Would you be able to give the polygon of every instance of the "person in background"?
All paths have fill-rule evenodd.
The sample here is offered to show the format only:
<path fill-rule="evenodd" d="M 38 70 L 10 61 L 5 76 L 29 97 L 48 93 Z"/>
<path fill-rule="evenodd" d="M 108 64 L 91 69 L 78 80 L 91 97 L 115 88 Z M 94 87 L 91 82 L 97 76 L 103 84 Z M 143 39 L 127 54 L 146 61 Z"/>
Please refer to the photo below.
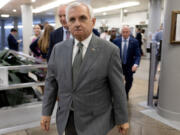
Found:
<path fill-rule="evenodd" d="M 44 31 L 46 26 L 50 24 L 47 22 L 42 23 L 44 24 L 40 24 L 41 26 L 41 33 L 42 35 Z"/>
<path fill-rule="evenodd" d="M 140 28 L 136 28 L 136 37 L 135 37 L 138 41 L 141 55 L 142 57 L 144 55 L 142 49 L 142 40 L 141 29 Z"/>
<path fill-rule="evenodd" d="M 113 40 L 117 39 L 116 38 L 116 30 L 114 29 L 113 28 L 110 32 L 110 41 L 113 42 Z"/>
<path fill-rule="evenodd" d="M 17 51 L 19 51 L 19 44 L 21 41 L 22 40 L 18 40 L 14 37 L 16 36 L 18 31 L 14 28 L 12 28 L 9 35 L 8 36 L 7 40 L 8 40 L 9 49 Z"/>
<path fill-rule="evenodd" d="M 160 30 L 159 28 L 158 32 L 156 32 L 154 36 L 154 41 L 157 43 L 156 52 L 157 50 L 156 54 L 155 69 L 155 74 L 154 77 L 155 75 L 155 80 L 157 80 L 156 75 L 158 69 L 160 72 L 160 67 L 158 68 L 160 60 L 161 60 L 161 51 L 162 45 L 163 31 L 163 26 L 161 23 Z"/>
<path fill-rule="evenodd" d="M 49 46 L 50 34 L 54 29 L 51 25 L 47 25 L 45 28 L 45 29 L 42 36 L 33 42 L 30 46 L 30 48 L 33 53 L 35 57 L 42 59 L 42 61 L 46 61 L 47 54 Z"/>
<path fill-rule="evenodd" d="M 141 29 L 142 41 L 142 46 L 143 54 L 146 55 L 146 49 L 147 39 L 145 33 L 145 29 Z"/>
<path fill-rule="evenodd" d="M 100 34 L 100 38 L 101 38 L 108 41 L 110 40 L 110 36 L 108 32 L 108 30 L 105 30 L 104 32 Z"/>
<path fill-rule="evenodd" d="M 62 26 L 51 33 L 50 38 L 49 48 L 47 56 L 47 61 L 49 60 L 52 50 L 54 47 L 56 43 L 72 38 L 72 37 L 69 30 L 66 20 L 66 16 L 65 12 L 67 5 L 60 5 L 58 12 L 59 20 Z"/>
<path fill-rule="evenodd" d="M 156 32 L 154 36 L 154 40 L 159 43 L 161 40 L 162 42 L 163 34 L 163 25 L 162 23 L 158 31 L 159 32 Z"/>
<path fill-rule="evenodd" d="M 43 23 L 43 28 L 45 29 L 46 26 L 51 24 L 48 23 L 50 22 L 47 22 L 47 21 Z"/>
<path fill-rule="evenodd" d="M 40 37 L 42 32 L 41 27 L 41 25 L 39 24 L 35 24 L 37 25 L 34 25 L 33 29 L 34 33 L 33 37 L 32 35 L 30 39 L 31 43 L 31 44 L 35 41 Z M 30 49 L 29 50 L 29 55 L 32 56 L 33 55 Z"/>
<path fill-rule="evenodd" d="M 39 24 L 36 24 L 36 26 L 35 24 L 33 28 L 34 34 L 30 39 L 31 39 L 31 43 L 35 41 L 35 40 L 41 36 L 41 28 Z"/>
<path fill-rule="evenodd" d="M 128 100 L 129 98 L 129 92 L 132 86 L 133 80 L 133 73 L 135 73 L 140 63 L 140 59 L 141 55 L 139 45 L 137 40 L 131 36 L 130 35 L 130 28 L 128 26 L 124 26 L 121 33 L 122 35 L 121 37 L 114 40 L 113 42 L 119 47 L 120 51 L 120 55 L 122 60 L 122 64 L 123 72 L 125 79 L 125 87 L 127 98 Z"/>
<path fill-rule="evenodd" d="M 37 25 L 39 25 L 41 29 L 41 33 L 43 31 L 44 27 L 44 25 L 40 23 Z"/>
<path fill-rule="evenodd" d="M 110 129 L 111 129 L 115 126 L 122 135 L 125 135 L 129 126 L 128 121 L 128 117 L 126 95 L 123 82 L 122 69 L 120 61 L 119 50 L 115 45 L 94 35 L 92 31 L 95 24 L 95 20 L 92 8 L 88 5 L 78 2 L 74 2 L 69 5 L 66 10 L 67 19 L 69 28 L 74 38 L 59 43 L 54 47 L 48 63 L 48 70 L 45 83 L 45 89 L 42 108 L 41 126 L 43 130 L 48 131 L 50 127 L 51 115 L 54 108 L 57 96 L 59 96 L 56 120 L 58 133 L 60 135 L 65 131 L 65 135 L 106 135 Z"/>

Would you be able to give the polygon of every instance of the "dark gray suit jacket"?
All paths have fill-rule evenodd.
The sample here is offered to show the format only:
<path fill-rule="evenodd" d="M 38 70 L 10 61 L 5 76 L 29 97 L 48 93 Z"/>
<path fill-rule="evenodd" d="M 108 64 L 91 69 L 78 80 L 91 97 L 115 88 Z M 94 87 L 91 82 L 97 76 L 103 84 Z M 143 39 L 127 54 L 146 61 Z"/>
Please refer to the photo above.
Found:
<path fill-rule="evenodd" d="M 56 101 L 56 97 L 59 97 L 57 113 L 57 127 L 59 135 L 62 135 L 67 123 L 68 117 L 72 102 L 74 106 L 74 119 L 75 125 L 78 135 L 106 135 L 109 130 L 115 125 L 124 123 L 128 121 L 128 117 L 126 96 L 122 76 L 122 71 L 121 64 L 118 47 L 117 47 L 111 43 L 101 39 L 97 36 L 93 35 L 86 53 L 81 66 L 79 75 L 74 87 L 72 85 L 72 53 L 74 41 L 71 39 L 57 44 L 54 48 L 48 64 L 48 71 L 45 84 L 45 91 L 44 95 L 42 115 L 49 116 L 51 115 Z"/>

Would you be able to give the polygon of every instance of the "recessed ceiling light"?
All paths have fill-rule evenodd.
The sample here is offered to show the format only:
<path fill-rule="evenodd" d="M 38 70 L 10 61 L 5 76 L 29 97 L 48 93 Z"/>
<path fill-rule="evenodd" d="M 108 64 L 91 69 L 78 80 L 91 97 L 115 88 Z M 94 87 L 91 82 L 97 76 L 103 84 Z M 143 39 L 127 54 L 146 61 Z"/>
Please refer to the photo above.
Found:
<path fill-rule="evenodd" d="M 42 6 L 35 9 L 33 9 L 33 13 L 38 13 L 46 11 L 50 9 L 52 9 L 59 6 L 59 5 L 64 4 L 66 4 L 74 1 L 76 0 L 68 0 L 60 1 L 62 0 L 57 0 L 55 1 Z"/>
<path fill-rule="evenodd" d="M 104 16 L 108 14 L 105 12 L 102 13 Z"/>
<path fill-rule="evenodd" d="M 126 9 L 124 9 L 124 13 L 127 13 L 129 11 Z"/>
<path fill-rule="evenodd" d="M 13 9 L 13 12 L 17 12 L 17 10 L 15 9 Z"/>
<path fill-rule="evenodd" d="M 33 3 L 37 1 L 35 0 L 31 0 Z"/>
<path fill-rule="evenodd" d="M 12 0 L 0 0 L 1 5 L 0 3 L 0 9 L 5 6 L 5 5 L 11 1 Z"/>
<path fill-rule="evenodd" d="M 1 14 L 1 17 L 6 18 L 7 18 L 11 15 L 7 14 Z"/>
<path fill-rule="evenodd" d="M 95 12 L 93 13 L 98 13 L 105 12 L 118 9 L 130 7 L 139 5 L 141 3 L 139 2 L 124 2 L 126 3 L 116 4 L 118 5 L 113 5 L 109 6 L 96 9 L 92 10 Z"/>

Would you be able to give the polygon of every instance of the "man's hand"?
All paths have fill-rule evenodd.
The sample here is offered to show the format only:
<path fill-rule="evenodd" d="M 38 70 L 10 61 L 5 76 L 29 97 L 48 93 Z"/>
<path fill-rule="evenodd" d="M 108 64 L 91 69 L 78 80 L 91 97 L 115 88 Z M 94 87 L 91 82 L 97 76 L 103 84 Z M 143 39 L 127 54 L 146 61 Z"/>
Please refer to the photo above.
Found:
<path fill-rule="evenodd" d="M 132 72 L 136 72 L 136 71 L 138 67 L 137 65 L 133 65 L 132 70 Z"/>
<path fill-rule="evenodd" d="M 21 43 L 23 41 L 21 40 L 17 40 L 18 43 Z"/>
<path fill-rule="evenodd" d="M 41 123 L 40 121 L 41 127 L 44 131 L 49 131 L 50 127 L 50 125 L 51 117 L 49 116 L 42 116 L 41 119 Z"/>
<path fill-rule="evenodd" d="M 117 125 L 117 126 L 119 133 L 123 134 L 121 135 L 126 135 L 127 131 L 129 128 L 129 123 L 125 123 L 121 125 Z"/>

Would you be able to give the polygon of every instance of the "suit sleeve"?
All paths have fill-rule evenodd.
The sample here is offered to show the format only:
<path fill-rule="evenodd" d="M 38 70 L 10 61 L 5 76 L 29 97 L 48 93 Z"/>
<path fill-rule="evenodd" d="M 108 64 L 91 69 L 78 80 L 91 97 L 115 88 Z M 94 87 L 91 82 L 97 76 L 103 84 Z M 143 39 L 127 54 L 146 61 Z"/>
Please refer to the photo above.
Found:
<path fill-rule="evenodd" d="M 120 43 L 119 39 L 116 39 L 112 41 L 120 50 Z"/>
<path fill-rule="evenodd" d="M 52 53 L 52 57 L 51 55 L 48 65 L 48 69 L 45 82 L 45 88 L 43 100 L 42 113 L 43 116 L 51 116 L 54 108 L 57 97 L 58 87 L 58 85 L 55 77 L 56 73 L 55 68 L 56 68 L 55 63 L 55 49 L 53 49 Z"/>
<path fill-rule="evenodd" d="M 115 47 L 111 57 L 109 68 L 108 74 L 108 78 L 110 86 L 111 92 L 113 103 L 114 115 L 115 119 L 115 123 L 116 125 L 123 124 L 127 122 L 128 122 L 128 117 L 127 102 L 125 90 L 124 86 L 123 77 L 121 62 L 119 53 L 119 49 Z"/>
<path fill-rule="evenodd" d="M 140 49 L 138 43 L 138 41 L 137 40 L 133 41 L 135 42 L 134 50 L 135 49 L 134 63 L 135 64 L 139 65 L 140 64 L 141 54 Z"/>

